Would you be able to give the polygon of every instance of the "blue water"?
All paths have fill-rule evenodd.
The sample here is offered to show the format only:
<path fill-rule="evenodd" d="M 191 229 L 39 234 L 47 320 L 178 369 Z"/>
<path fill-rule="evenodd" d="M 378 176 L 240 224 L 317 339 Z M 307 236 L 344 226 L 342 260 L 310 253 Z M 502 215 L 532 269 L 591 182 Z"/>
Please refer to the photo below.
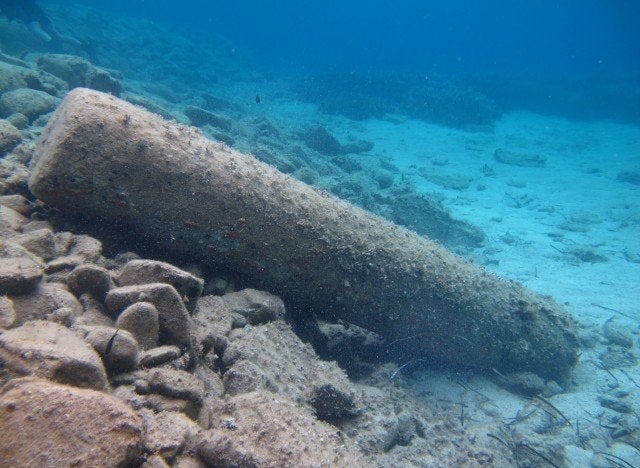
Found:
<path fill-rule="evenodd" d="M 203 32 L 215 32 L 228 40 L 236 52 L 248 58 L 256 68 L 265 69 L 279 77 L 296 77 L 303 81 L 307 99 L 314 101 L 326 96 L 325 110 L 357 118 L 364 118 L 399 109 L 412 115 L 455 125 L 486 123 L 505 111 L 522 108 L 581 119 L 612 119 L 629 122 L 640 122 L 640 11 L 640 3 L 632 0 L 540 1 L 400 1 L 375 0 L 363 2 L 325 1 L 260 1 L 210 2 L 190 0 L 178 3 L 163 1 L 126 1 L 100 2 L 85 0 L 76 3 Z M 470 116 L 460 122 L 428 110 L 430 93 L 425 86 L 459 90 L 470 94 L 452 103 Z M 472 103 L 479 98 L 488 100 L 482 106 Z"/>
<path fill-rule="evenodd" d="M 564 425 L 543 437 L 571 449 L 568 466 L 587 466 L 591 456 L 604 449 L 640 466 L 638 453 L 611 438 L 612 430 L 638 428 L 637 414 L 623 414 L 601 407 L 598 398 L 616 393 L 634 408 L 640 407 L 640 368 L 634 363 L 604 370 L 597 363 L 612 350 L 638 359 L 640 254 L 640 0 L 389 1 L 256 1 L 42 0 L 59 30 L 83 40 L 86 46 L 58 48 L 34 41 L 0 44 L 2 51 L 31 61 L 40 52 L 62 52 L 80 55 L 119 74 L 127 98 L 189 125 L 186 106 L 198 106 L 229 120 L 228 130 L 201 124 L 204 135 L 251 153 L 280 170 L 435 239 L 496 274 L 522 282 L 534 291 L 553 296 L 578 320 L 585 345 L 571 382 L 552 401 L 573 421 L 582 421 L 586 444 Z M 434 372 L 416 378 L 417 392 L 467 403 L 471 419 L 487 422 L 477 395 L 490 395 L 504 411 L 495 420 L 515 421 L 527 402 L 496 388 L 484 375 L 468 379 L 481 391 L 464 392 L 450 383 L 461 379 L 460 374 Z M 456 242 L 449 231 L 436 233 L 420 197 L 426 195 L 452 217 L 447 222 L 464 222 L 474 238 Z M 604 336 L 603 328 L 612 318 L 632 335 L 633 347 L 621 351 Z M 545 162 L 537 166 L 503 163 L 496 153 Z M 399 357 L 394 379 L 417 371 Z M 406 198 L 410 208 L 398 208 Z"/>

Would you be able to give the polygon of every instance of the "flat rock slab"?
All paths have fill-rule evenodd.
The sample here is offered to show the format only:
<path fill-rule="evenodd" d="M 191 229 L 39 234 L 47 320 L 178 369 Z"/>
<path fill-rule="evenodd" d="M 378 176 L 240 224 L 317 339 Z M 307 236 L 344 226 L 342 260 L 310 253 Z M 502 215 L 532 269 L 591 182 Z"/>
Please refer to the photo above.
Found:
<path fill-rule="evenodd" d="M 151 283 L 166 283 L 172 285 L 183 298 L 188 309 L 192 311 L 195 308 L 197 300 L 202 292 L 204 284 L 203 280 L 170 264 L 158 261 L 142 259 L 143 260 L 132 260 L 126 263 L 122 268 L 118 276 L 118 282 L 120 286 Z"/>
<path fill-rule="evenodd" d="M 99 389 L 107 388 L 108 383 L 105 369 L 99 356 L 91 347 L 67 328 L 52 322 L 44 321 L 33 321 L 0 334 L 0 367 L 6 369 L 13 377 L 32 375 L 75 386 Z"/>
<path fill-rule="evenodd" d="M 141 418 L 124 402 L 103 392 L 71 387 L 33 378 L 15 379 L 3 387 L 0 393 L 0 435 L 0 458 L 3 466 L 27 467 L 100 466 L 130 466 L 141 453 L 143 427 Z"/>

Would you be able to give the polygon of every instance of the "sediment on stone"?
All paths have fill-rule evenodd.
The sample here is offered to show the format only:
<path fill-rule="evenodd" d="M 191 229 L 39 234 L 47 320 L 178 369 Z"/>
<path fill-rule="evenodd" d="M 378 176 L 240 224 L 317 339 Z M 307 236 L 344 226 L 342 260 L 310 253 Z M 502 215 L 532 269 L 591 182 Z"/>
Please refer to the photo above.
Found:
<path fill-rule="evenodd" d="M 203 137 L 196 129 L 181 126 L 106 94 L 77 88 L 64 99 L 40 138 L 33 160 L 29 188 L 43 201 L 68 213 L 96 217 L 122 225 L 166 250 L 196 258 L 214 268 L 230 268 L 250 279 L 255 285 L 282 296 L 289 309 L 320 317 L 339 318 L 379 333 L 391 344 L 388 349 L 428 364 L 500 372 L 528 371 L 555 379 L 565 378 L 577 359 L 578 341 L 575 324 L 566 311 L 552 300 L 529 291 L 518 283 L 498 278 L 465 261 L 430 240 L 381 219 L 285 175 L 259 161 Z"/>

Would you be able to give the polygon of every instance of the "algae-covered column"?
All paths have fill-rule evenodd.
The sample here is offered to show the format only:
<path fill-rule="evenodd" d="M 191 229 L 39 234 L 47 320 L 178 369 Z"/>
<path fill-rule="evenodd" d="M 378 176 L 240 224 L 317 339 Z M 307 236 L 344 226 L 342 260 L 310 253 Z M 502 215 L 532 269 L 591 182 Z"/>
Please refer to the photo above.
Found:
<path fill-rule="evenodd" d="M 64 212 L 92 217 L 128 230 L 142 240 L 218 268 L 232 269 L 251 280 L 251 284 L 281 295 L 291 311 L 343 320 L 371 329 L 404 348 L 408 358 L 420 358 L 431 364 L 501 372 L 530 371 L 549 378 L 565 378 L 576 360 L 578 343 L 574 321 L 560 305 L 513 282 L 491 275 L 427 239 L 300 182 L 253 158 L 206 139 L 195 129 L 176 124 L 109 95 L 85 89 L 75 89 L 65 98 L 38 141 L 28 186 L 37 197 Z"/>

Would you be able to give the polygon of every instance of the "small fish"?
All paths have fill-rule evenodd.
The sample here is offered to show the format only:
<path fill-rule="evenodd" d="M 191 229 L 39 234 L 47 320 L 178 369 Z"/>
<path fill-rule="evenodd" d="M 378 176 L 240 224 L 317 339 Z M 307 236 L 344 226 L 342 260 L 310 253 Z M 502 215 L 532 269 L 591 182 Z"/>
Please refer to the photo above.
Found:
<path fill-rule="evenodd" d="M 110 354 L 110 353 L 112 350 L 114 343 L 116 337 L 119 331 L 119 329 L 116 329 L 115 333 L 113 335 L 109 340 L 106 347 L 105 352 L 105 356 Z"/>
<path fill-rule="evenodd" d="M 259 94 L 257 94 L 255 98 L 256 103 L 259 104 L 260 104 L 261 100 L 261 98 Z"/>

